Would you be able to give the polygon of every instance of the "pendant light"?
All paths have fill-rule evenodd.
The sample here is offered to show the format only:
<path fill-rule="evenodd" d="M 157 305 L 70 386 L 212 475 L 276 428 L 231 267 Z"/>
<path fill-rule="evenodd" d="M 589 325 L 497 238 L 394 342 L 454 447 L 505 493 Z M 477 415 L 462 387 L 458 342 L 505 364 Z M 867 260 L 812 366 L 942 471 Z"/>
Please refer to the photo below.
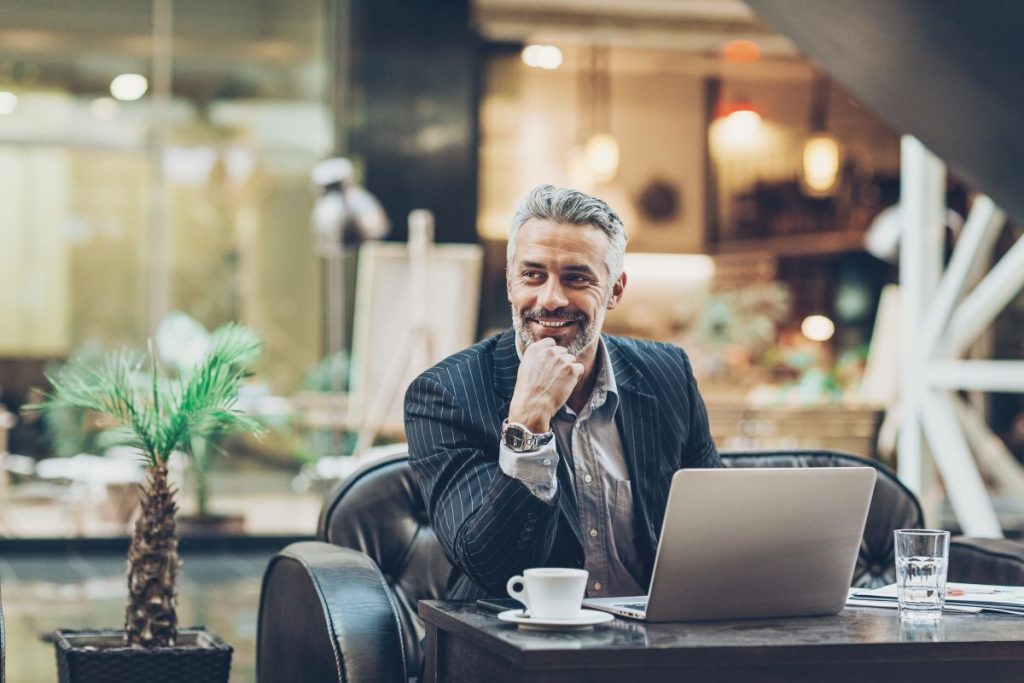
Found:
<path fill-rule="evenodd" d="M 590 103 L 591 123 L 589 135 L 584 145 L 584 157 L 594 182 L 607 183 L 614 179 L 618 168 L 620 157 L 620 149 L 617 139 L 610 133 L 611 103 L 609 61 L 609 49 L 604 46 L 592 46 L 590 52 L 591 59 L 590 72 Z"/>
<path fill-rule="evenodd" d="M 802 162 L 801 185 L 808 195 L 821 197 L 831 194 L 839 185 L 841 149 L 837 139 L 827 131 L 827 123 L 829 88 L 829 80 L 825 77 L 819 77 L 812 82 L 810 113 L 810 133 L 804 142 L 802 152 Z"/>
<path fill-rule="evenodd" d="M 762 118 L 758 109 L 750 99 L 741 95 L 730 101 L 719 105 L 716 112 L 716 117 L 721 123 L 720 127 L 721 135 L 731 143 L 737 145 L 748 145 L 755 142 L 761 128 Z"/>

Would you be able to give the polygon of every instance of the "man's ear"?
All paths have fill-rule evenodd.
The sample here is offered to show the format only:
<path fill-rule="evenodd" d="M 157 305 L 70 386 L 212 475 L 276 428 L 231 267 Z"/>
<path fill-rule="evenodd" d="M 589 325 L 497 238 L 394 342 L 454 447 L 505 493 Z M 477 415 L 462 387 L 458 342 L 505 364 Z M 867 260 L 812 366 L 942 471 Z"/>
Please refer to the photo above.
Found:
<path fill-rule="evenodd" d="M 627 274 L 624 272 L 619 275 L 612 287 L 612 291 L 607 304 L 607 309 L 610 310 L 614 309 L 618 304 L 622 297 L 627 281 Z"/>

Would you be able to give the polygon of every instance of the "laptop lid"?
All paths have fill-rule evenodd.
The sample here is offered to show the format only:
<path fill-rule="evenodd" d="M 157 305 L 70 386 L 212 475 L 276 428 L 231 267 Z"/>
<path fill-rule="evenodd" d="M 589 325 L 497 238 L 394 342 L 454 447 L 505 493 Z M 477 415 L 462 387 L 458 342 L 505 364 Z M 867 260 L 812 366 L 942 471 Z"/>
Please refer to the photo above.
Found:
<path fill-rule="evenodd" d="M 877 472 L 870 467 L 793 468 L 680 469 L 673 477 L 653 573 L 646 614 L 647 621 L 669 621 L 833 614 L 842 611 L 853 574 Z"/>

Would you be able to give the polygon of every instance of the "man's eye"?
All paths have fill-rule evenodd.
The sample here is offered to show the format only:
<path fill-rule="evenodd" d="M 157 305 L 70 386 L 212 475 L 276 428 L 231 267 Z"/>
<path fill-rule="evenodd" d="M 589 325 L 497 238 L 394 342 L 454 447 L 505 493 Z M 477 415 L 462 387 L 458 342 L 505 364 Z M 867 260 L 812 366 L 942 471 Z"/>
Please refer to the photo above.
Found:
<path fill-rule="evenodd" d="M 538 271 L 525 271 L 522 273 L 522 277 L 528 279 L 536 279 L 542 276 Z"/>
<path fill-rule="evenodd" d="M 569 275 L 566 279 L 569 283 L 574 284 L 584 284 L 590 281 L 588 278 L 582 275 Z"/>

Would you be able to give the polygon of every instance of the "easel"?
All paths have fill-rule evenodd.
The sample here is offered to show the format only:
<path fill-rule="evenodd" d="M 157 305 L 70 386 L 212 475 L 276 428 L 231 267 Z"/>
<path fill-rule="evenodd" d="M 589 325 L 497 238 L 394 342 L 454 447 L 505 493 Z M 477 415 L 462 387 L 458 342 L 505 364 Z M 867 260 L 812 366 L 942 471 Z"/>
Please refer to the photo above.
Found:
<path fill-rule="evenodd" d="M 410 212 L 408 220 L 409 228 L 408 248 L 409 258 L 409 287 L 410 324 L 403 333 L 379 391 L 374 395 L 371 405 L 365 414 L 353 454 L 357 458 L 362 457 L 373 444 L 399 393 L 402 381 L 412 367 L 428 367 L 434 361 L 432 333 L 429 326 L 427 292 L 429 281 L 430 253 L 432 249 L 434 233 L 434 216 L 429 210 L 419 209 Z"/>

